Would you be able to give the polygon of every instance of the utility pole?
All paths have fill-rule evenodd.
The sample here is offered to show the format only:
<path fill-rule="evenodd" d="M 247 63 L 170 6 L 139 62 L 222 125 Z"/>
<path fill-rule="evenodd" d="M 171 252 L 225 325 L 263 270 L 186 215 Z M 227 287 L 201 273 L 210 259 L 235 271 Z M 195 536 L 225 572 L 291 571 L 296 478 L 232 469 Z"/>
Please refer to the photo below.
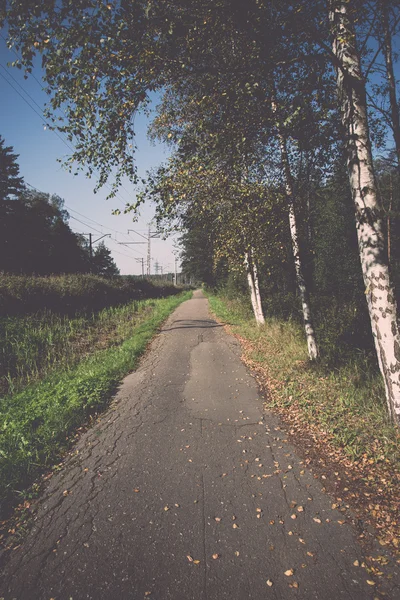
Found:
<path fill-rule="evenodd" d="M 174 278 L 174 285 L 177 286 L 177 258 L 175 255 L 175 261 Z"/>
<path fill-rule="evenodd" d="M 151 229 L 149 224 L 148 229 L 148 243 L 147 262 L 147 275 L 150 276 L 151 264 Z"/>
<path fill-rule="evenodd" d="M 136 261 L 141 264 L 142 268 L 142 277 L 144 280 L 145 275 L 144 270 L 144 258 L 135 258 Z"/>
<path fill-rule="evenodd" d="M 150 276 L 151 266 L 151 238 L 159 238 L 160 234 L 156 231 L 151 231 L 151 227 L 149 224 L 148 230 L 148 234 L 149 235 L 145 236 L 136 230 L 128 229 L 128 234 L 131 232 L 135 233 L 146 240 L 146 242 L 137 241 L 131 242 L 118 242 L 119 244 L 124 245 L 143 244 L 147 242 L 147 275 Z"/>
<path fill-rule="evenodd" d="M 147 263 L 147 275 L 150 275 L 151 265 L 151 239 L 154 238 L 159 238 L 160 234 L 157 231 L 153 232 L 151 230 L 151 226 L 149 223 L 148 230 L 148 242 Z"/>
<path fill-rule="evenodd" d="M 106 237 L 111 237 L 111 234 L 105 234 L 101 236 L 95 240 L 92 239 L 92 233 L 84 233 L 80 235 L 88 236 L 89 238 L 89 250 L 90 264 L 92 267 L 93 251 L 93 245 L 102 239 Z"/>

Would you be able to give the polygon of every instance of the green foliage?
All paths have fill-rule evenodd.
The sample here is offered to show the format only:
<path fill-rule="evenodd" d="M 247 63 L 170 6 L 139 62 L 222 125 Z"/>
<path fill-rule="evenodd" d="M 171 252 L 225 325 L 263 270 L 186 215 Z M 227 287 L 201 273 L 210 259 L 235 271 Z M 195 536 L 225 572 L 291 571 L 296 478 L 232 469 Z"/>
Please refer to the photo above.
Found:
<path fill-rule="evenodd" d="M 0 270 L 9 273 L 21 273 L 30 274 L 34 273 L 42 275 L 56 273 L 86 272 L 90 269 L 88 252 L 82 244 L 81 237 L 73 233 L 68 225 L 68 214 L 63 207 L 64 202 L 59 196 L 25 191 L 16 198 L 0 202 Z"/>
<path fill-rule="evenodd" d="M 0 427 L 2 434 L 0 441 L 0 498 L 7 499 L 22 490 L 36 475 L 43 468 L 50 465 L 68 445 L 69 434 L 78 426 L 83 424 L 92 414 L 104 409 L 123 376 L 135 369 L 139 357 L 144 351 L 149 341 L 167 316 L 183 301 L 190 297 L 191 291 L 172 298 L 148 301 L 145 306 L 150 310 L 144 321 L 125 331 L 124 338 L 115 346 L 102 350 L 98 350 L 82 360 L 74 367 L 58 370 L 39 383 L 27 387 L 14 395 L 3 397 L 0 412 Z M 121 310 L 130 311 L 134 317 L 139 305 L 134 304 Z"/>
<path fill-rule="evenodd" d="M 104 242 L 100 242 L 100 244 L 96 248 L 94 252 L 91 267 L 91 271 L 97 274 L 110 277 L 114 276 L 119 275 L 119 271 L 114 260 L 111 255 L 111 251 L 105 246 Z"/>

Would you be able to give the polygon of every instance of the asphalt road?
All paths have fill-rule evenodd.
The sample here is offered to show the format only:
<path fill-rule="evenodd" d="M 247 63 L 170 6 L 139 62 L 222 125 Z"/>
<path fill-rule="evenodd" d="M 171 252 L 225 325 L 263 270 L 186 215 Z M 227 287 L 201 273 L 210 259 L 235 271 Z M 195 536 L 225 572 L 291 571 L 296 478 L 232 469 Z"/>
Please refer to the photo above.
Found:
<path fill-rule="evenodd" d="M 2 595 L 4 599 L 31 600 L 107 600 L 218 600 L 273 599 L 364 600 L 377 598 L 377 588 L 366 582 L 374 578 L 354 562 L 363 560 L 357 537 L 340 512 L 332 508 L 332 502 L 288 442 L 276 416 L 264 412 L 256 384 L 241 362 L 239 344 L 209 317 L 207 300 L 197 291 L 192 299 L 180 306 L 169 319 L 136 372 L 126 378 L 109 410 L 91 430 L 83 435 L 61 471 L 50 480 L 38 510 L 34 525 L 22 546 L 13 552 L 5 571 Z"/>

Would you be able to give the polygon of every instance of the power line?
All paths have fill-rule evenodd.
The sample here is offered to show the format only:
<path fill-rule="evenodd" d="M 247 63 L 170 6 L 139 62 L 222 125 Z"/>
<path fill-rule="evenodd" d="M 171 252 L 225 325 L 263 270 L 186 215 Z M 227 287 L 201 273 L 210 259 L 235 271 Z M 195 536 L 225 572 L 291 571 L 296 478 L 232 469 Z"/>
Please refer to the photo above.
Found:
<path fill-rule="evenodd" d="M 39 113 L 11 82 L 9 79 L 7 79 L 0 71 L 0 75 L 10 86 L 35 113 L 35 114 L 39 116 L 42 121 L 45 121 L 44 117 L 43 112 Z M 55 129 L 49 129 L 54 132 L 57 137 L 73 152 L 74 151 L 72 147 L 66 141 Z M 2 64 L 0 64 L 1 67 L 8 73 Z M 33 100 L 38 107 L 39 105 Z M 45 125 L 47 126 L 49 125 L 45 122 Z M 28 94 L 29 98 L 32 97 Z"/>
<path fill-rule="evenodd" d="M 45 121 L 43 110 L 37 102 L 32 97 L 5 67 L 0 62 L 0 66 L 15 83 L 22 89 L 24 94 L 38 107 L 41 112 L 39 113 L 36 109 L 21 93 L 11 82 L 11 81 L 0 72 L 0 75 L 21 98 L 42 121 Z M 65 144 L 72 153 L 76 151 L 76 149 L 60 135 L 58 131 L 45 122 L 46 127 L 48 126 L 51 131 Z M 118 192 L 114 195 L 118 201 L 125 206 L 126 206 L 130 203 L 122 197 Z M 111 191 L 113 191 L 111 186 L 105 182 L 104 186 Z M 121 187 L 129 194 L 129 191 L 121 183 Z M 35 78 L 42 90 L 40 82 Z M 5 39 L 3 35 L 3 39 Z"/>
<path fill-rule="evenodd" d="M 94 227 L 90 224 L 84 222 L 77 218 L 72 215 L 70 215 L 71 218 L 80 223 L 89 229 L 101 235 L 104 231 L 100 231 Z M 120 244 L 125 246 L 131 251 L 142 256 L 144 256 L 142 252 L 129 248 L 126 244 L 120 243 Z M 44 194 L 45 193 L 27 182 L 25 182 L 28 186 L 40 193 Z M 116 250 L 112 249 L 112 251 L 123 255 L 129 258 L 135 258 L 131 255 L 123 254 Z M 116 231 L 100 223 L 93 221 L 101 227 L 115 231 Z M 110 242 L 119 243 L 115 241 L 110 237 Z M 84 218 L 87 218 L 83 215 L 80 215 Z"/>

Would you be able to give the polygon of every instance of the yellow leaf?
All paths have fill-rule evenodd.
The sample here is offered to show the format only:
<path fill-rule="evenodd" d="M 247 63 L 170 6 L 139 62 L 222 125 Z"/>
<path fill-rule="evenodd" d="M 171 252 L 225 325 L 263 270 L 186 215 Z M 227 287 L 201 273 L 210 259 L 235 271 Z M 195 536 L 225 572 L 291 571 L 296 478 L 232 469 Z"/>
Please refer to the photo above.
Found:
<path fill-rule="evenodd" d="M 288 570 L 284 572 L 285 576 L 287 576 L 288 577 L 293 575 L 294 574 L 294 570 L 292 569 L 288 569 Z"/>
<path fill-rule="evenodd" d="M 368 584 L 368 585 L 373 586 L 375 585 L 375 582 L 371 580 L 366 580 Z"/>
<path fill-rule="evenodd" d="M 274 586 L 273 585 L 273 583 L 269 578 L 266 582 L 266 584 L 270 587 Z"/>

